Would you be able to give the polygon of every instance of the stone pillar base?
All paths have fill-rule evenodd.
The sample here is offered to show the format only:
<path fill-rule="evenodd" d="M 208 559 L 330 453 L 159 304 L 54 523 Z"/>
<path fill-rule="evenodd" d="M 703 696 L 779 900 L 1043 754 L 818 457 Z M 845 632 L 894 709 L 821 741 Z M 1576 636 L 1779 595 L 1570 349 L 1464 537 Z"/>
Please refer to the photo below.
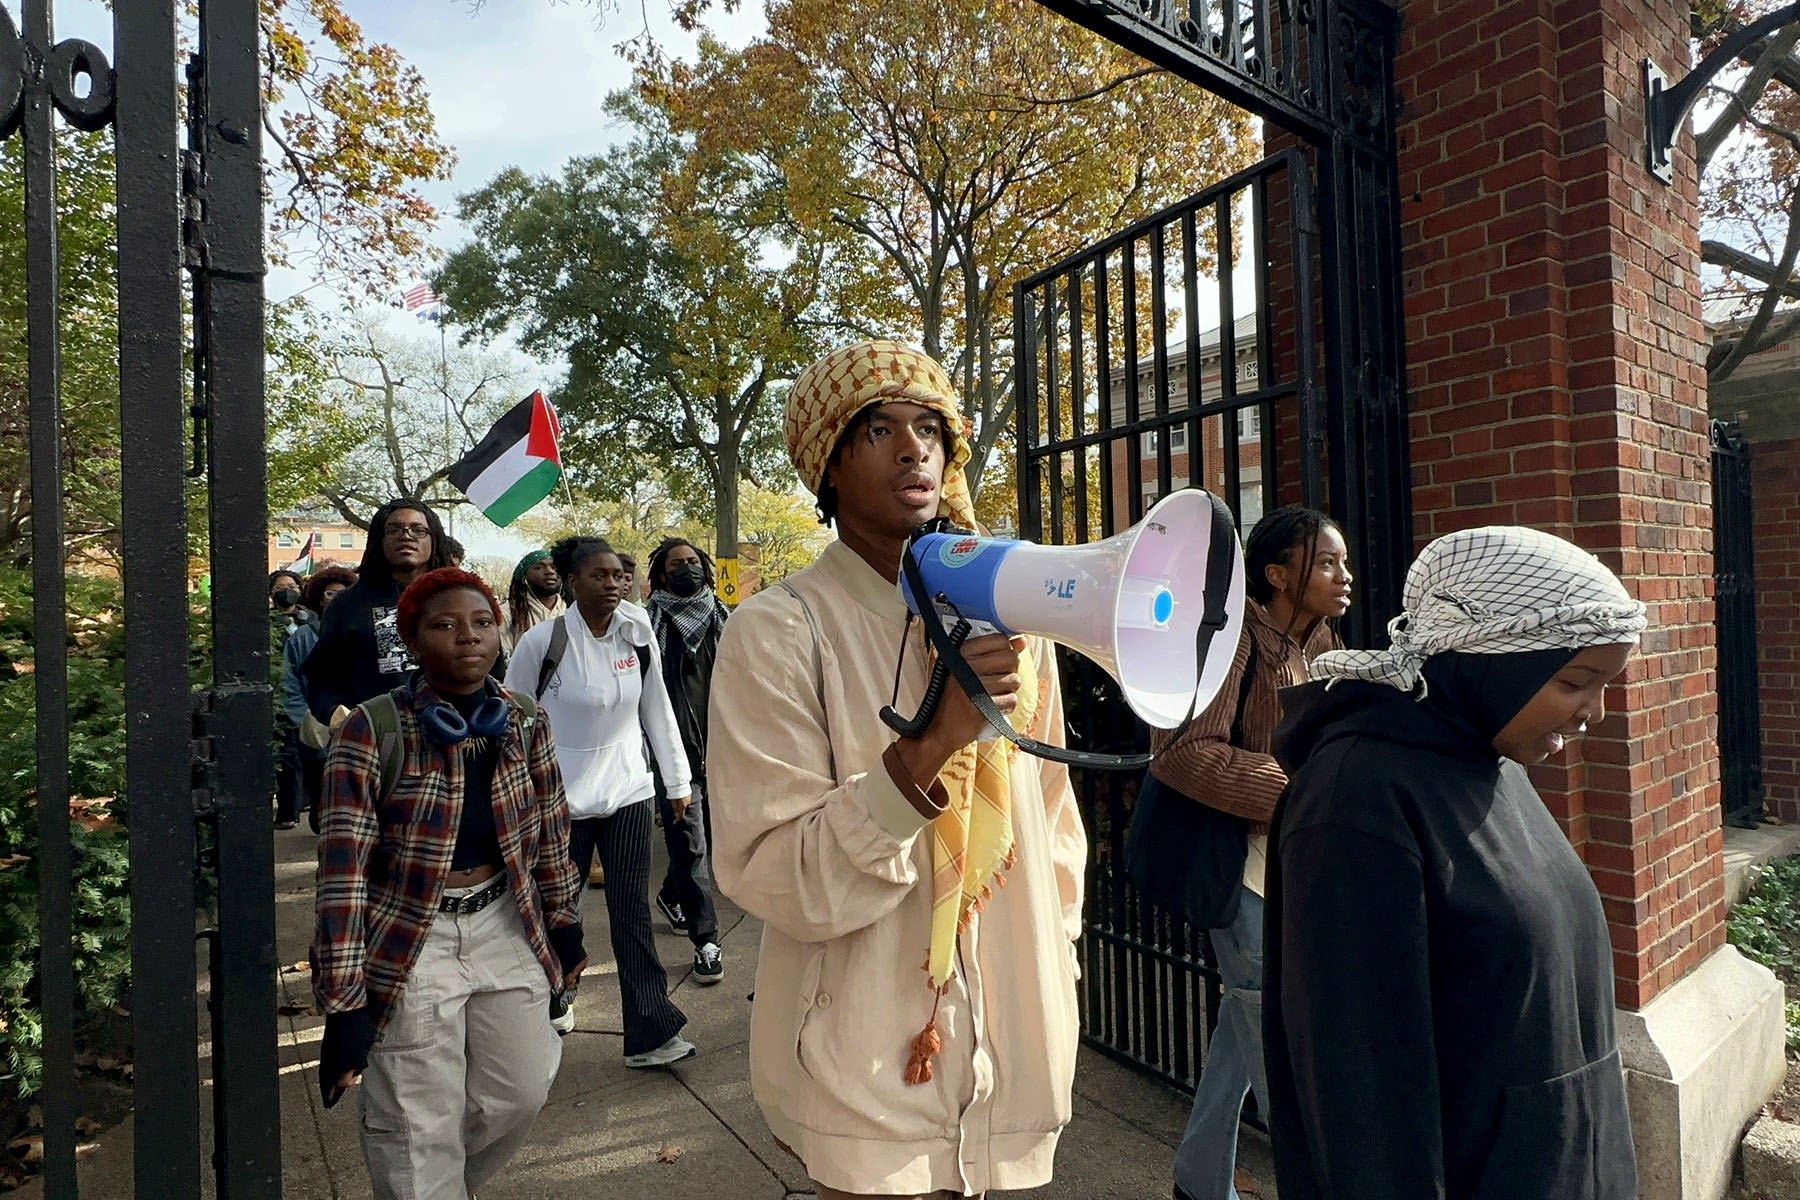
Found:
<path fill-rule="evenodd" d="M 1784 988 L 1771 972 L 1727 944 L 1639 1011 L 1619 1011 L 1618 1023 L 1640 1178 L 1640 1200 L 1722 1200 L 1729 1190 L 1735 1152 L 1747 1122 L 1779 1085 L 1785 1074 Z"/>

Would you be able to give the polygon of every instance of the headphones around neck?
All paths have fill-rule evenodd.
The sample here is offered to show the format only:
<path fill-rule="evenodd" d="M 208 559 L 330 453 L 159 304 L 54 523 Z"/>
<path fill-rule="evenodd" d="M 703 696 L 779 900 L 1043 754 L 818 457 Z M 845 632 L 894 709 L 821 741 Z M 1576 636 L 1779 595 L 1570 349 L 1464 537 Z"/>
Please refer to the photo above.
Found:
<path fill-rule="evenodd" d="M 473 737 L 500 737 L 506 733 L 510 722 L 510 705 L 489 683 L 488 694 L 467 720 L 453 705 L 441 702 L 427 706 L 418 713 L 418 720 L 428 738 L 439 745 L 452 746 Z"/>

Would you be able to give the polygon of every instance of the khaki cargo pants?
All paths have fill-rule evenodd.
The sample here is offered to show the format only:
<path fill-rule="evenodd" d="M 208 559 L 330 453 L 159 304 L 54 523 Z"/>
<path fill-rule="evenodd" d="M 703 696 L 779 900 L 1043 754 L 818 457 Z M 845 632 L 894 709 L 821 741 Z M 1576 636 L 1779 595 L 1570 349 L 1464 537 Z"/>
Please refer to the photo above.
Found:
<path fill-rule="evenodd" d="M 361 1141 L 376 1200 L 467 1200 L 471 1191 L 495 1176 L 524 1141 L 547 1096 L 560 1062 L 561 1042 L 548 1020 L 549 982 L 531 947 L 515 902 L 509 893 L 474 914 L 438 913 L 400 999 L 371 1055 L 361 1086 Z M 449 889 L 450 896 L 480 889 Z"/>

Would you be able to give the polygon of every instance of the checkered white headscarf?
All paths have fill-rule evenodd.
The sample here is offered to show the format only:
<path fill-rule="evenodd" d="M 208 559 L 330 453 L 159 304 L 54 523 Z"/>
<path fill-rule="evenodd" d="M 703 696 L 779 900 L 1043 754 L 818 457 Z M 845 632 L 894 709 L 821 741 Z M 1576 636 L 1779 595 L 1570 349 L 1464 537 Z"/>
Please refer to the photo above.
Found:
<path fill-rule="evenodd" d="M 1637 642 L 1647 623 L 1644 605 L 1632 599 L 1614 573 L 1591 554 L 1561 538 L 1528 528 L 1493 526 L 1452 533 L 1429 543 L 1409 569 L 1403 591 L 1404 612 L 1389 624 L 1390 648 L 1380 651 L 1333 651 L 1322 654 L 1310 665 L 1310 679 L 1332 682 L 1343 679 L 1364 680 L 1423 695 L 1423 665 L 1428 658 L 1448 651 L 1499 654 Z"/>

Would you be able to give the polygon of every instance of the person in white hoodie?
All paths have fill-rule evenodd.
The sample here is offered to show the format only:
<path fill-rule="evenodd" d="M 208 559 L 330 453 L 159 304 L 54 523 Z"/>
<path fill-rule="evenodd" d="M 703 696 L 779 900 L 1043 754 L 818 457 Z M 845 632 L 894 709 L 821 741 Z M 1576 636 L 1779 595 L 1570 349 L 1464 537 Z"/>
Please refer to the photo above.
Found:
<path fill-rule="evenodd" d="M 668 998 L 667 978 L 654 946 L 649 904 L 653 778 L 643 750 L 647 739 L 676 811 L 684 811 L 690 794 L 690 771 L 666 688 L 650 622 L 644 609 L 624 601 L 631 580 L 613 547 L 598 537 L 571 537 L 558 542 L 551 552 L 558 574 L 569 584 L 574 602 L 566 614 L 532 627 L 517 642 L 507 671 L 507 686 L 536 696 L 554 731 L 571 816 L 570 855 L 584 878 L 597 851 L 605 873 L 611 938 L 623 1001 L 625 1062 L 628 1067 L 666 1066 L 696 1054 L 696 1048 L 679 1035 L 687 1018 Z"/>

